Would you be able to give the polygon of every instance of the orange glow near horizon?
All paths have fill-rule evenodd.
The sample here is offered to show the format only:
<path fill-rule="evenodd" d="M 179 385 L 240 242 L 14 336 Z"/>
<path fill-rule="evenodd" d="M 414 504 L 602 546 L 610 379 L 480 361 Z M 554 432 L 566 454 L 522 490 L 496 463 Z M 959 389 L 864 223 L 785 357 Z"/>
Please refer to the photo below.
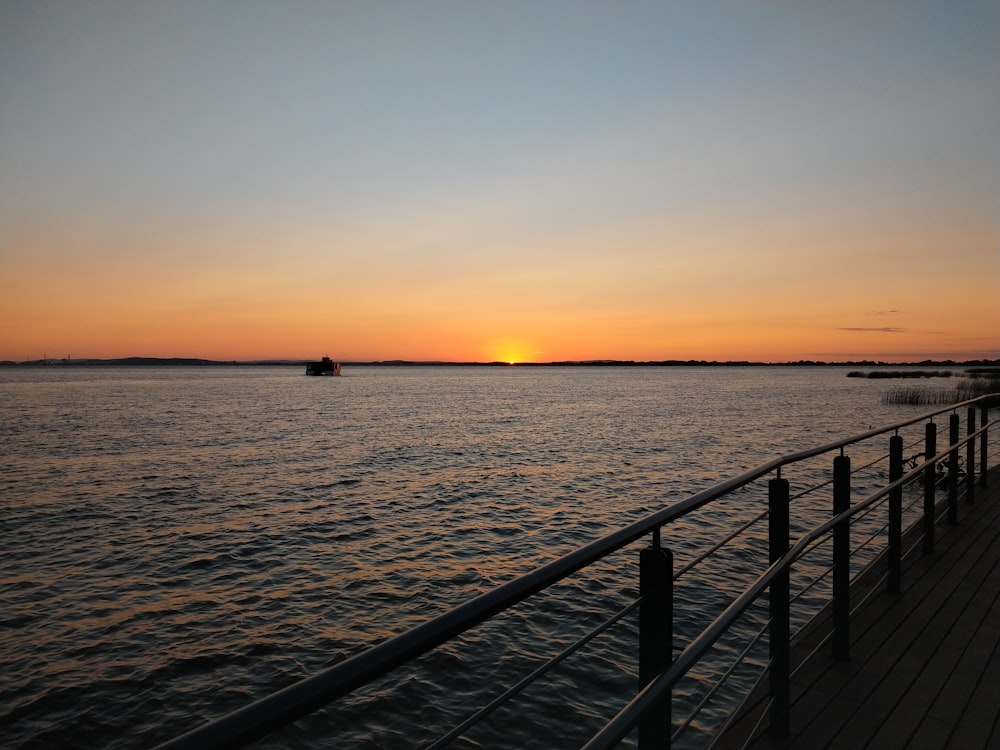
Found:
<path fill-rule="evenodd" d="M 120 261 L 93 278 L 87 275 L 93 256 L 69 261 L 69 274 L 56 274 L 48 260 L 81 245 L 36 230 L 12 236 L 23 249 L 19 258 L 5 258 L 0 286 L 0 359 L 20 361 L 43 358 L 190 357 L 222 360 L 309 359 L 326 354 L 344 361 L 414 360 L 421 361 L 543 362 L 589 360 L 846 361 L 866 359 L 896 362 L 929 359 L 982 359 L 999 357 L 996 323 L 1000 318 L 996 279 L 962 268 L 935 267 L 927 278 L 916 276 L 919 264 L 904 274 L 892 265 L 884 272 L 867 263 L 865 274 L 837 273 L 841 260 L 800 259 L 776 246 L 731 255 L 732 237 L 699 249 L 711 259 L 707 264 L 696 257 L 666 264 L 651 255 L 644 267 L 629 268 L 598 255 L 563 272 L 558 261 L 527 264 L 524 273 L 460 278 L 436 268 L 391 270 L 381 275 L 362 265 L 346 271 L 318 258 L 313 274 L 285 266 L 279 258 L 234 269 L 202 265 L 193 279 L 179 266 L 105 245 L 104 254 L 116 254 Z M 958 235 L 954 240 L 983 248 L 989 232 Z M 888 305 L 882 299 L 897 277 L 902 280 Z M 761 268 L 746 260 L 753 257 L 771 259 Z M 891 252 L 870 246 L 872 259 Z M 936 242 L 945 247 L 951 237 L 938 237 Z"/>
<path fill-rule="evenodd" d="M 781 306 L 691 308 L 637 309 L 626 316 L 605 311 L 578 314 L 577 319 L 543 318 L 528 313 L 505 315 L 503 321 L 459 315 L 455 318 L 408 314 L 407 310 L 346 310 L 335 305 L 330 311 L 313 312 L 292 301 L 271 300 L 267 305 L 224 304 L 165 310 L 131 301 L 116 308 L 73 296 L 30 302 L 9 297 L 0 303 L 0 359 L 21 360 L 48 358 L 185 357 L 242 361 L 265 359 L 310 359 L 326 354 L 344 361 L 412 360 L 425 361 L 541 362 L 608 359 L 647 361 L 671 360 L 846 361 L 866 359 L 895 362 L 929 359 L 988 359 L 996 335 L 975 304 L 934 315 L 874 313 L 847 320 L 820 308 L 811 310 L 803 301 L 796 316 L 785 315 Z M 508 331 L 531 330 L 530 337 L 488 333 L 505 325 Z M 18 325 L 11 309 L 30 316 L 30 324 Z"/>

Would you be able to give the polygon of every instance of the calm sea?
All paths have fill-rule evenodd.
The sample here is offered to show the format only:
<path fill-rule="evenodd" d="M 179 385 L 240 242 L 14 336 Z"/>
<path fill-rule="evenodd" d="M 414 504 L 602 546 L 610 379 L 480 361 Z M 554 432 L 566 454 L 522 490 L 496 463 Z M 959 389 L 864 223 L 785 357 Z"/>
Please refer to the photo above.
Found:
<path fill-rule="evenodd" d="M 884 382 L 853 378 L 841 367 L 553 368 L 357 366 L 337 378 L 307 378 L 299 367 L 105 368 L 10 368 L 0 371 L 0 530 L 0 745 L 6 747 L 146 748 L 340 660 L 671 502 L 783 453 L 900 420 L 911 412 L 879 404 Z M 634 553 L 629 552 L 453 642 L 366 690 L 262 742 L 263 747 L 410 748 L 428 742 L 581 633 L 627 603 L 637 587 Z M 618 710 L 635 686 L 634 623 L 627 623 L 459 740 L 457 747 L 576 747 Z M 680 629 L 717 607 L 720 591 L 693 582 L 680 610 Z M 711 534 L 711 518 L 672 529 L 667 538 L 680 549 Z M 748 495 L 736 513 L 757 513 L 761 499 Z"/>

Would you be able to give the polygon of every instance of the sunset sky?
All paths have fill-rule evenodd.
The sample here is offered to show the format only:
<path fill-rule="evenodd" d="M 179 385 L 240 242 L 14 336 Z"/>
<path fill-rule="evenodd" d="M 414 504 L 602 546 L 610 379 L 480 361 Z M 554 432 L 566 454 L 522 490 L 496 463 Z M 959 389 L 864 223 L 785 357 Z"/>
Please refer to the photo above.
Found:
<path fill-rule="evenodd" d="M 1000 358 L 1000 2 L 756 2 L 420 1 L 215 0 L 182 2 L 0 0 L 0 359 L 145 356 L 227 359 L 298 358 L 543 361 L 597 359 L 905 360 Z"/>

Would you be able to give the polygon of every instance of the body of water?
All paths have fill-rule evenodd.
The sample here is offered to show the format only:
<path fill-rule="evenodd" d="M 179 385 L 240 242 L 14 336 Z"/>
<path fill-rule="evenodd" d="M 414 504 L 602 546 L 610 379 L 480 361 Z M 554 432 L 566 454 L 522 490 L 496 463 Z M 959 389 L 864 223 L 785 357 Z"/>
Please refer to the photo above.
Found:
<path fill-rule="evenodd" d="M 295 367 L 8 368 L 0 372 L 0 535 L 0 742 L 5 747 L 147 748 L 336 662 L 663 506 L 779 455 L 903 419 L 913 411 L 879 404 L 884 382 L 848 377 L 841 367 L 358 367 L 337 378 L 307 378 Z M 626 603 L 637 587 L 634 555 L 604 564 L 446 645 L 364 691 L 263 741 L 263 747 L 415 747 L 437 736 L 564 644 Z M 575 747 L 615 713 L 635 687 L 634 643 L 626 630 L 584 653 L 460 740 L 458 747 Z M 714 606 L 717 590 L 691 595 L 678 619 L 694 623 Z M 679 549 L 712 534 L 708 521 L 669 531 Z M 759 499 L 747 498 L 747 514 L 760 511 Z"/>

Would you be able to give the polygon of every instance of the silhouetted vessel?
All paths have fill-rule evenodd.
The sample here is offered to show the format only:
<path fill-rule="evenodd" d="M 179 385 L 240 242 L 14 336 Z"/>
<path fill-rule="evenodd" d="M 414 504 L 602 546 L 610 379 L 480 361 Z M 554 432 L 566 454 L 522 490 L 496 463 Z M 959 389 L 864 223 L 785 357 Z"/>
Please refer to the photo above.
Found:
<path fill-rule="evenodd" d="M 341 373 L 341 362 L 335 362 L 325 355 L 320 362 L 308 362 L 306 365 L 306 375 L 310 375 L 319 376 L 323 375 L 330 376 L 339 376 Z"/>

